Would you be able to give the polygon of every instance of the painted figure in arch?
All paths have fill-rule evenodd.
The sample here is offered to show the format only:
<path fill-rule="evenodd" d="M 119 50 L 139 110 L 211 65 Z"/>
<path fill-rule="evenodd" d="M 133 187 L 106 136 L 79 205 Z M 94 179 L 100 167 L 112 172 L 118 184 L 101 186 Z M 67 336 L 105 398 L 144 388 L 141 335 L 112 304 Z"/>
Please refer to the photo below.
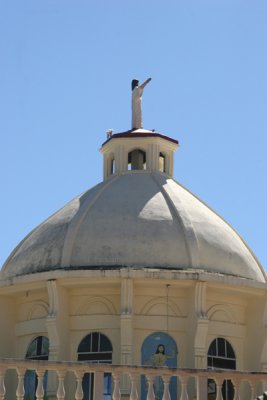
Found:
<path fill-rule="evenodd" d="M 177 368 L 178 351 L 176 342 L 169 334 L 162 332 L 155 332 L 146 337 L 142 345 L 141 352 L 141 361 L 142 365 L 158 368 L 162 368 L 166 367 L 173 368 Z M 164 384 L 161 376 L 157 376 L 156 370 L 153 385 L 155 400 L 161 400 L 164 392 Z M 169 382 L 170 400 L 177 400 L 177 377 L 172 377 Z M 145 376 L 143 376 L 141 382 L 141 400 L 146 400 L 148 392 L 148 383 Z"/>
<path fill-rule="evenodd" d="M 133 80 L 132 81 L 132 129 L 138 129 L 143 128 L 142 121 L 142 111 L 141 107 L 142 97 L 143 91 L 145 87 L 151 80 L 151 78 L 149 78 L 145 81 L 139 86 L 139 81 L 135 79 Z"/>
<path fill-rule="evenodd" d="M 171 355 L 166 355 L 165 352 L 165 347 L 163 344 L 159 344 L 157 347 L 156 352 L 151 356 L 150 361 L 150 362 L 153 367 L 161 367 L 166 365 L 166 361 L 175 357 L 176 355 L 175 353 Z"/>
<path fill-rule="evenodd" d="M 166 363 L 168 359 L 172 359 L 172 358 L 176 357 L 176 353 L 174 352 L 170 355 L 165 354 L 165 346 L 162 344 L 158 344 L 157 348 L 155 353 L 151 355 L 149 362 L 153 367 L 162 367 L 167 365 Z M 164 384 L 162 379 L 160 376 L 156 376 L 154 380 L 154 388 L 155 400 L 159 400 L 162 399 L 163 394 L 164 390 Z"/>

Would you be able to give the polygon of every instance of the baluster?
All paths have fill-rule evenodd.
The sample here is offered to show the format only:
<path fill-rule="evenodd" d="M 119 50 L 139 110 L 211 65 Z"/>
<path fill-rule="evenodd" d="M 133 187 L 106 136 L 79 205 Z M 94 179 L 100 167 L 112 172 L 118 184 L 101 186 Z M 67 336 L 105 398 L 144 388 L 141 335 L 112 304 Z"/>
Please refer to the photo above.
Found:
<path fill-rule="evenodd" d="M 112 374 L 114 382 L 114 387 L 112 399 L 115 400 L 119 400 L 121 399 L 120 386 L 120 377 L 118 373 L 114 373 Z"/>
<path fill-rule="evenodd" d="M 164 384 L 164 390 L 162 400 L 171 400 L 170 395 L 169 389 L 169 385 L 170 377 L 166 375 L 163 375 L 162 377 Z"/>
<path fill-rule="evenodd" d="M 0 400 L 4 400 L 6 390 L 5 389 L 4 379 L 5 373 L 5 369 L 1 368 L 0 371 Z"/>
<path fill-rule="evenodd" d="M 256 397 L 256 392 L 257 382 L 253 382 L 249 381 L 249 384 L 251 388 L 251 399 L 255 399 Z"/>
<path fill-rule="evenodd" d="M 25 369 L 17 369 L 18 381 L 18 383 L 16 391 L 16 396 L 17 400 L 24 400 L 24 396 L 25 392 L 24 387 L 24 377 Z"/>
<path fill-rule="evenodd" d="M 37 370 L 36 373 L 37 373 L 38 381 L 36 392 L 36 400 L 43 400 L 44 394 L 43 383 L 44 371 L 42 370 Z"/>
<path fill-rule="evenodd" d="M 217 390 L 216 400 L 223 400 L 222 392 L 222 388 L 223 380 L 214 378 L 214 379 L 216 383 L 216 392 Z"/>
<path fill-rule="evenodd" d="M 130 400 L 138 400 L 138 396 L 137 385 L 136 380 L 137 382 L 137 374 L 133 373 L 131 374 L 130 375 L 131 383 L 131 387 Z"/>
<path fill-rule="evenodd" d="M 57 371 L 58 377 L 58 385 L 57 396 L 57 400 L 64 400 L 65 398 L 65 393 L 64 382 L 65 372 L 61 371 Z"/>
<path fill-rule="evenodd" d="M 232 381 L 234 388 L 234 400 L 240 400 L 240 380 L 235 379 L 234 381 L 232 378 L 231 382 Z"/>
<path fill-rule="evenodd" d="M 155 400 L 155 396 L 153 386 L 154 376 L 148 375 L 146 375 L 146 377 L 148 385 L 147 399 L 145 400 Z"/>
<path fill-rule="evenodd" d="M 184 377 L 180 377 L 181 387 L 181 393 L 180 400 L 188 400 L 187 387 L 187 379 L 189 378 Z"/>
<path fill-rule="evenodd" d="M 82 381 L 84 373 L 79 372 L 75 371 L 77 387 L 76 388 L 75 396 L 75 400 L 82 400 L 83 398 L 83 396 Z"/>

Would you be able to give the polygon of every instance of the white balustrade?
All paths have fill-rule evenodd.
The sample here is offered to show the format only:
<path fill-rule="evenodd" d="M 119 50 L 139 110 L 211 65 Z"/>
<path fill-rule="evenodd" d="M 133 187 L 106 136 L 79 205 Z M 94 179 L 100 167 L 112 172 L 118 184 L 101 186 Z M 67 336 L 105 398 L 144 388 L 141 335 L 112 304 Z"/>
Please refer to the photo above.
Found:
<path fill-rule="evenodd" d="M 216 400 L 223 400 L 222 392 L 222 388 L 223 380 L 219 378 L 216 378 L 214 379 L 216 383 L 217 396 L 216 394 Z"/>
<path fill-rule="evenodd" d="M 162 374 L 162 377 L 164 385 L 164 390 L 162 400 L 171 400 L 170 396 L 169 387 L 170 376 L 164 374 L 163 376 Z"/>
<path fill-rule="evenodd" d="M 6 390 L 5 389 L 4 379 L 5 373 L 5 368 L 0 368 L 0 400 L 4 400 Z"/>
<path fill-rule="evenodd" d="M 57 400 L 64 400 L 65 398 L 65 393 L 64 382 L 65 372 L 63 371 L 57 371 L 58 375 L 58 385 L 57 396 Z"/>
<path fill-rule="evenodd" d="M 114 387 L 112 399 L 115 400 L 119 400 L 121 399 L 120 386 L 120 377 L 119 373 L 115 372 L 112 373 L 112 374 L 114 382 Z"/>
<path fill-rule="evenodd" d="M 251 397 L 252 399 L 256 398 L 256 392 L 257 382 L 255 382 L 249 381 L 249 382 L 251 389 Z"/>
<path fill-rule="evenodd" d="M 155 400 L 155 396 L 153 387 L 154 377 L 155 376 L 151 375 L 147 374 L 146 377 L 148 385 L 147 398 L 146 400 Z"/>
<path fill-rule="evenodd" d="M 234 387 L 234 391 L 235 395 L 234 400 L 241 400 L 240 395 L 240 381 L 236 379 L 234 380 L 232 380 L 233 385 Z"/>
<path fill-rule="evenodd" d="M 257 392 L 264 382 L 267 382 L 267 372 L 257 372 L 225 371 L 190 369 L 178 369 L 158 368 L 135 366 L 118 366 L 107 364 L 94 364 L 79 362 L 62 362 L 27 360 L 5 359 L 0 359 L 0 400 L 14 398 L 13 390 L 12 375 L 7 378 L 5 383 L 5 376 L 8 370 L 15 370 L 17 374 L 16 400 L 24 400 L 25 393 L 24 386 L 24 378 L 26 370 L 32 370 L 36 373 L 38 380 L 36 391 L 36 400 L 42 400 L 45 396 L 44 379 L 45 371 L 53 371 L 57 373 L 58 379 L 58 384 L 55 395 L 58 400 L 83 400 L 83 395 L 82 382 L 84 375 L 89 373 L 94 374 L 94 399 L 98 400 L 103 398 L 104 379 L 104 374 L 111 374 L 113 378 L 113 389 L 112 400 L 121 400 L 120 384 L 121 376 L 125 375 L 129 377 L 131 381 L 131 389 L 129 395 L 129 400 L 136 400 L 140 399 L 141 385 L 141 376 L 146 377 L 146 400 L 155 400 L 154 385 L 160 380 L 163 389 L 162 400 L 171 400 L 169 381 L 173 376 L 180 380 L 180 400 L 192 400 L 192 398 L 199 400 L 207 400 L 207 380 L 211 379 L 215 381 L 217 386 L 217 391 L 216 400 L 223 400 L 222 389 L 223 382 L 226 380 L 231 380 L 234 388 L 235 395 L 234 400 L 243 400 L 244 392 L 249 400 L 255 400 L 261 393 Z M 64 381 L 67 372 L 73 374 L 76 379 L 76 387 L 72 389 L 72 396 L 65 390 Z M 189 377 L 194 386 L 195 393 L 190 397 L 187 389 Z M 251 390 L 246 389 L 250 386 Z"/>
<path fill-rule="evenodd" d="M 36 392 L 36 400 L 43 400 L 44 394 L 43 383 L 43 379 L 45 371 L 43 370 L 39 370 L 38 368 L 37 372 L 38 382 Z"/>
<path fill-rule="evenodd" d="M 75 395 L 75 400 L 82 400 L 83 398 L 83 396 L 82 381 L 84 373 L 79 372 L 75 371 L 76 379 L 76 383 L 77 383 Z"/>
<path fill-rule="evenodd" d="M 139 378 L 138 374 L 134 373 L 131 373 L 130 375 L 131 383 L 131 387 L 130 400 L 138 400 L 138 395 L 137 384 L 137 380 L 139 383 Z"/>
<path fill-rule="evenodd" d="M 187 385 L 188 378 L 186 377 L 182 377 L 180 378 L 181 386 L 181 395 L 180 400 L 188 400 Z"/>
<path fill-rule="evenodd" d="M 17 400 L 24 400 L 24 393 L 25 395 L 24 386 L 24 379 L 25 369 L 17 368 L 18 382 L 16 393 Z"/>

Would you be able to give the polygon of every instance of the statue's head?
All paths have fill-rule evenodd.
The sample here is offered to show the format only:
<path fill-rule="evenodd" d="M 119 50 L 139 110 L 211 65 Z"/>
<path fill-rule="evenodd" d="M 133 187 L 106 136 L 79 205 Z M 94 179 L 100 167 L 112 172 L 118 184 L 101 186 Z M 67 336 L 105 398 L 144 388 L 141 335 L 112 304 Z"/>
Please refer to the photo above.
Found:
<path fill-rule="evenodd" d="M 133 89 L 139 85 L 139 81 L 135 79 L 133 79 L 132 82 L 132 90 L 135 90 Z"/>
<path fill-rule="evenodd" d="M 156 353 L 157 354 L 162 353 L 160 354 L 165 354 L 165 346 L 162 344 L 160 344 L 157 346 Z"/>

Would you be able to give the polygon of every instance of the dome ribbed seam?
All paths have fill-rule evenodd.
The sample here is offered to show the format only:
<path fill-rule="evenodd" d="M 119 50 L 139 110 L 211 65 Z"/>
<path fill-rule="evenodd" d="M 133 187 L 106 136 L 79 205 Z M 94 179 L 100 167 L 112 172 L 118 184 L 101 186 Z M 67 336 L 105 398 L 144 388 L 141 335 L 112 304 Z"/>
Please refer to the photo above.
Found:
<path fill-rule="evenodd" d="M 163 196 L 164 196 L 165 200 L 171 207 L 178 220 L 180 221 L 183 231 L 185 239 L 185 243 L 188 255 L 190 262 L 192 268 L 199 268 L 199 249 L 198 242 L 193 225 L 184 208 L 180 203 L 179 205 L 180 207 L 178 212 L 177 208 L 169 194 L 167 192 L 163 185 L 160 185 L 157 179 L 157 175 L 153 172 L 152 177 L 160 189 Z"/>
<path fill-rule="evenodd" d="M 114 175 L 114 177 L 103 182 L 104 184 L 102 188 L 99 191 L 94 197 L 89 204 L 85 201 L 81 208 L 77 213 L 77 218 L 74 217 L 69 226 L 65 237 L 63 247 L 60 265 L 62 267 L 71 266 L 71 259 L 73 248 L 75 238 L 78 230 L 83 221 L 90 210 L 95 203 L 105 190 L 115 181 L 119 178 L 119 175 Z"/>

